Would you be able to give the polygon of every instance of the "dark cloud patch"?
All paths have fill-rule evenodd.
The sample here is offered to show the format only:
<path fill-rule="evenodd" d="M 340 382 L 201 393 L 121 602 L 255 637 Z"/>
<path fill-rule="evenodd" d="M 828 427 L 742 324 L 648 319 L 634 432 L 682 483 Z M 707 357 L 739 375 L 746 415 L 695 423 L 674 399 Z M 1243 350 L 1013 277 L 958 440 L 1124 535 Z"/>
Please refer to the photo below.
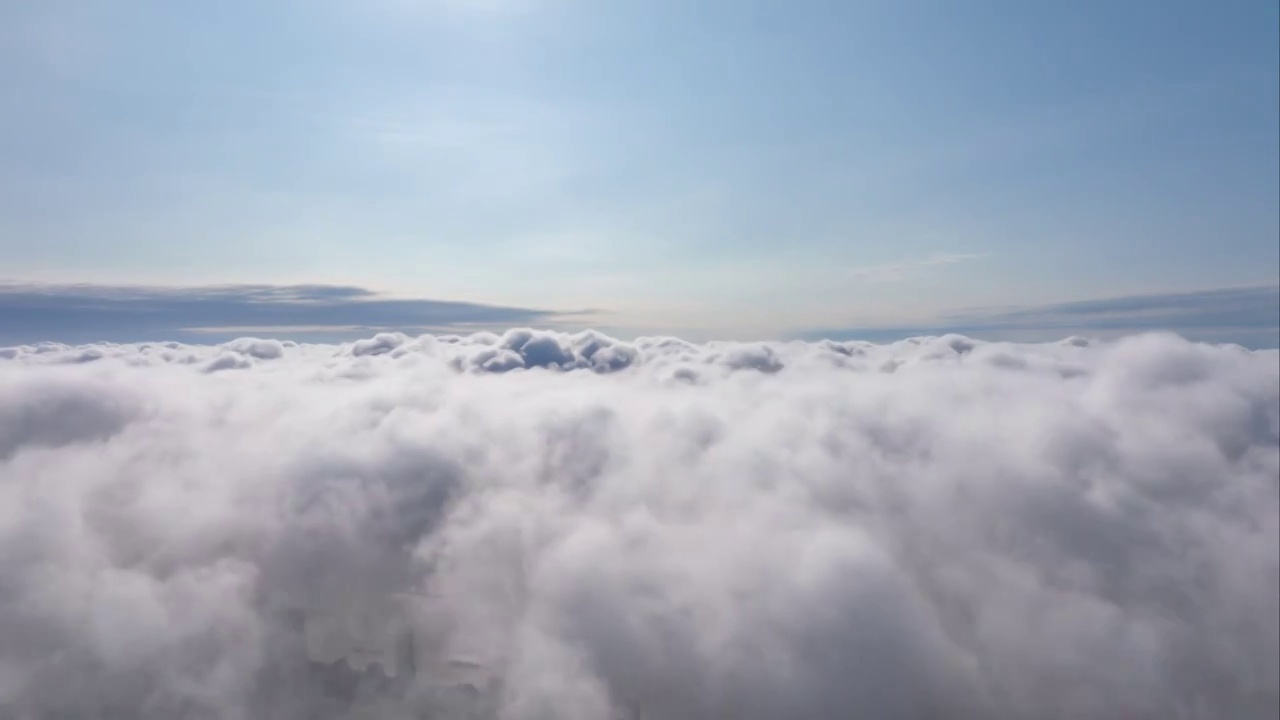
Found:
<path fill-rule="evenodd" d="M 1280 286 L 1217 289 L 1194 292 L 1128 296 L 1031 307 L 977 309 L 943 316 L 935 322 L 911 326 L 828 329 L 805 333 L 805 338 L 852 338 L 881 341 L 925 335 L 957 333 L 995 339 L 1034 341 L 1059 338 L 1073 334 L 1117 335 L 1150 331 L 1174 331 L 1190 339 L 1211 342 L 1229 342 L 1255 348 L 1273 348 L 1280 345 Z"/>
<path fill-rule="evenodd" d="M 100 341 L 125 342 L 160 339 L 214 341 L 238 337 L 256 328 L 269 329 L 275 335 L 326 341 L 364 337 L 383 329 L 418 332 L 551 323 L 562 315 L 544 310 L 447 301 L 389 298 L 360 287 L 316 285 L 239 285 L 175 288 L 139 286 L 0 284 L 0 344 L 15 344 L 51 340 L 76 343 Z"/>

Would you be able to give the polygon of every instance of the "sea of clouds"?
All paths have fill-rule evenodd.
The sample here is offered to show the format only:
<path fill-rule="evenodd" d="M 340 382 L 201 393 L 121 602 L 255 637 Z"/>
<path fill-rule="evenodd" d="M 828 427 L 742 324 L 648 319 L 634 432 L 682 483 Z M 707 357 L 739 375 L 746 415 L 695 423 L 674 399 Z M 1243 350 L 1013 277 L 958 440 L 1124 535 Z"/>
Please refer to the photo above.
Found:
<path fill-rule="evenodd" d="M 335 347 L 246 338 L 218 346 L 157 344 L 37 345 L 0 349 L 0 718 L 244 719 L 334 717 L 596 720 L 638 710 L 644 719 L 1070 719 L 1276 718 L 1280 698 L 1280 354 L 1153 335 L 1020 346 L 947 336 L 876 345 L 861 342 L 691 344 L 667 337 L 623 343 L 593 332 L 571 335 L 519 330 L 465 337 L 383 335 Z M 307 685 L 262 685 L 278 655 L 278 613 L 292 607 L 306 612 L 308 653 L 318 662 L 373 653 L 399 623 L 417 637 L 418 676 L 410 692 L 349 707 L 319 702 Z"/>

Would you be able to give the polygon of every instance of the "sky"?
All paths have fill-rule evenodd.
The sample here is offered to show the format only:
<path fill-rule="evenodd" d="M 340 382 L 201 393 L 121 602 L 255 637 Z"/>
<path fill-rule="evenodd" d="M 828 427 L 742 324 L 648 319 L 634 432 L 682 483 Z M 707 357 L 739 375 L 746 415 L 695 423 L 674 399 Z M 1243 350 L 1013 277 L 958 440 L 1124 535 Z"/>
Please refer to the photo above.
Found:
<path fill-rule="evenodd" d="M 151 1 L 17 0 L 0 5 L 0 229 L 0 344 L 41 340 L 144 340 L 244 334 L 323 336 L 383 328 L 441 331 L 493 326 L 596 327 L 622 337 L 669 333 L 693 339 L 888 338 L 955 331 L 1018 341 L 1168 328 L 1199 339 L 1268 347 L 1280 345 L 1280 5 L 1249 0 L 1219 2 L 812 1 L 346 0 L 192 3 Z"/>

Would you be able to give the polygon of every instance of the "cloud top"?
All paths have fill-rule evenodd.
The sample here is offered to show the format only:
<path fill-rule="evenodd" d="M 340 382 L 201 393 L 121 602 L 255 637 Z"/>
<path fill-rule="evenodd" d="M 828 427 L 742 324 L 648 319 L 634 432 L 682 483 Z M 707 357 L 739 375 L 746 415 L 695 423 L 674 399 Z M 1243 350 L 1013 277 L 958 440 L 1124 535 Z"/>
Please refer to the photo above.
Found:
<path fill-rule="evenodd" d="M 862 342 L 691 344 L 672 337 L 623 342 L 592 331 L 571 335 L 520 329 L 462 336 L 386 334 L 335 346 L 246 338 L 224 344 L 26 345 L 0 349 L 0 715 L 19 717 L 196 718 L 395 717 L 612 718 L 638 706 L 655 718 L 1064 718 L 1273 717 L 1280 706 L 1280 353 L 1192 343 L 1168 334 L 1019 346 L 944 335 L 879 345 Z M 415 672 L 409 684 L 355 685 L 346 696 L 313 677 L 333 662 Z M 300 639 L 281 618 L 297 610 L 307 619 Z M 395 643 L 412 636 L 412 663 Z"/>

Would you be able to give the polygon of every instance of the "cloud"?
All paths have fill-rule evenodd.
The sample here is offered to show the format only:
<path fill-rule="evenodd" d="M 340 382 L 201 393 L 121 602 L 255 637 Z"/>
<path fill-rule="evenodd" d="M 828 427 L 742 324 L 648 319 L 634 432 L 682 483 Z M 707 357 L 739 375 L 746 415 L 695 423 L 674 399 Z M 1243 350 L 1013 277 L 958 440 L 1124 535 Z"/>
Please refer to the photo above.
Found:
<path fill-rule="evenodd" d="M 1084 321 L 1101 328 L 1128 330 L 1144 327 L 1144 323 L 1163 323 L 1176 328 L 1256 327 L 1273 329 L 1280 326 L 1280 286 L 1232 288 L 1169 294 L 1145 295 L 1072 302 L 1029 309 L 1018 309 L 993 314 L 989 317 L 1009 324 L 1026 323 L 1043 326 L 1047 323 L 1060 327 Z"/>
<path fill-rule="evenodd" d="M 1280 344 L 1280 286 L 1229 288 L 1179 293 L 1128 296 L 1030 307 L 990 308 L 944 315 L 933 322 L 914 325 L 819 330 L 805 333 L 806 337 L 860 338 L 879 340 L 950 333 L 960 333 L 1005 339 L 1035 340 L 1072 334 L 1100 334 L 1113 335 L 1156 330 L 1170 331 L 1204 341 L 1233 342 L 1252 347 L 1272 348 Z"/>
<path fill-rule="evenodd" d="M 52 339 L 74 342 L 101 341 L 132 341 L 162 337 L 184 339 L 231 337 L 248 332 L 303 334 L 310 338 L 352 338 L 380 329 L 416 332 L 469 330 L 534 323 L 545 324 L 574 315 L 533 309 L 445 301 L 389 298 L 359 287 L 315 285 L 240 285 L 176 288 L 137 286 L 0 284 L 0 342 L 18 343 Z"/>
<path fill-rule="evenodd" d="M 951 265 L 980 258 L 984 256 L 976 254 L 935 253 L 921 259 L 905 261 L 891 264 L 853 268 L 848 273 L 851 278 L 871 283 L 899 282 L 910 278 L 926 268 Z"/>
<path fill-rule="evenodd" d="M 1273 718 L 1280 706 L 1280 353 L 1198 344 L 1168 334 L 1030 345 L 984 342 L 954 335 L 895 342 L 690 343 L 660 336 L 625 343 L 600 334 L 517 330 L 459 336 L 384 334 L 335 346 L 246 338 L 216 346 L 176 343 L 17 346 L 0 350 L 0 716 L 135 718 L 423 717 L 596 720 L 638 705 L 646 718 L 1081 718 Z"/>

